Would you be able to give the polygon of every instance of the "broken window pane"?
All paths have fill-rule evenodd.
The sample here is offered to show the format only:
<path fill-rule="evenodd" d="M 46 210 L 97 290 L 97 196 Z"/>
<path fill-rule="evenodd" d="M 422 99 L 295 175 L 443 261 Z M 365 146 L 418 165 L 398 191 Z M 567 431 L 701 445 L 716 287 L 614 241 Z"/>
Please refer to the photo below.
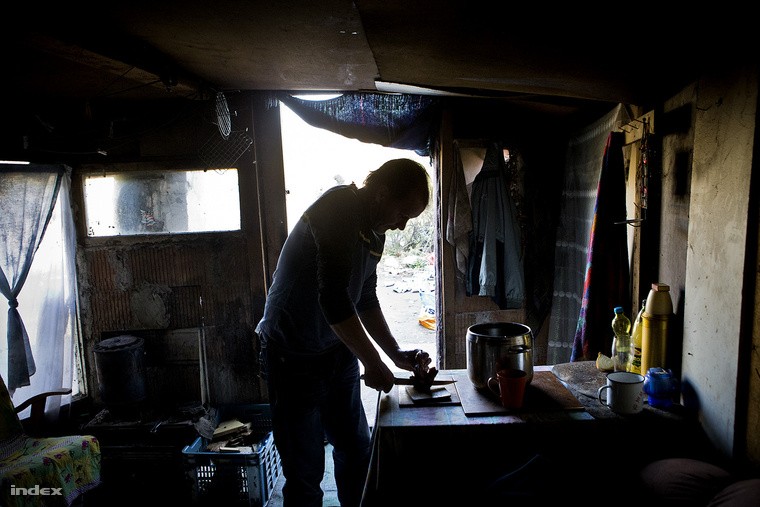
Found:
<path fill-rule="evenodd" d="M 133 172 L 86 176 L 84 180 L 85 210 L 88 236 L 106 236 L 227 231 L 240 229 L 240 211 L 238 175 L 234 168 L 221 171 L 211 171 Z"/>

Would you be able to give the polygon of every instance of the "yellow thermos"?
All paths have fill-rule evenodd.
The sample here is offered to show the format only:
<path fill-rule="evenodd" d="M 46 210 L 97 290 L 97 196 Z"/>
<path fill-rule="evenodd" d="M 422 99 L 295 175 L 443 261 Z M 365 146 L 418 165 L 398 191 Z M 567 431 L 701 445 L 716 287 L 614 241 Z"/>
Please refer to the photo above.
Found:
<path fill-rule="evenodd" d="M 668 332 L 668 324 L 673 313 L 673 307 L 669 292 L 670 288 L 667 284 L 659 283 L 653 283 L 646 301 L 645 310 L 642 315 L 642 341 L 641 374 L 645 376 L 649 368 L 656 367 L 666 368 L 666 355 Z"/>

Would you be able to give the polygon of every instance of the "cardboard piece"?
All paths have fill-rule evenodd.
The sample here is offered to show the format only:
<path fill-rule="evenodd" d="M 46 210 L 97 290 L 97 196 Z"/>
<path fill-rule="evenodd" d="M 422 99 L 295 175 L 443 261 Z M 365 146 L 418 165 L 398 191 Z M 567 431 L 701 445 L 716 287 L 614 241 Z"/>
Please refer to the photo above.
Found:
<path fill-rule="evenodd" d="M 230 419 L 232 420 L 225 421 L 218 425 L 213 434 L 213 439 L 218 439 L 222 437 L 228 436 L 244 432 L 250 429 L 251 425 L 250 423 L 243 423 L 236 419 Z"/>

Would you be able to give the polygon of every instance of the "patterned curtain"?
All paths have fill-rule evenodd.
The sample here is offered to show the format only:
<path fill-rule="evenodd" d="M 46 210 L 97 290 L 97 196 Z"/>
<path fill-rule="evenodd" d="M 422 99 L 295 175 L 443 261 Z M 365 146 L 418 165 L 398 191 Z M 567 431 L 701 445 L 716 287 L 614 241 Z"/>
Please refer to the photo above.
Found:
<path fill-rule="evenodd" d="M 610 132 L 621 124 L 622 106 L 617 106 L 605 116 L 576 134 L 569 141 L 566 154 L 565 176 L 555 250 L 555 270 L 546 364 L 557 364 L 570 362 L 573 345 L 582 305 L 589 241 L 593 222 L 595 201 L 605 148 Z"/>
<path fill-rule="evenodd" d="M 412 150 L 421 156 L 429 155 L 432 132 L 439 113 L 439 101 L 433 97 L 413 95 L 402 95 L 358 92 L 344 94 L 336 98 L 325 100 L 306 100 L 286 94 L 277 94 L 275 98 L 283 102 L 308 124 L 360 141 L 400 149 Z"/>
<path fill-rule="evenodd" d="M 596 197 L 592 229 L 590 235 L 582 304 L 574 339 L 571 361 L 592 360 L 601 352 L 611 356 L 612 334 L 610 326 L 613 309 L 618 306 L 630 308 L 629 267 L 626 227 L 624 223 L 626 218 L 626 205 L 625 170 L 622 151 L 624 134 L 620 132 L 612 132 L 608 135 Z"/>

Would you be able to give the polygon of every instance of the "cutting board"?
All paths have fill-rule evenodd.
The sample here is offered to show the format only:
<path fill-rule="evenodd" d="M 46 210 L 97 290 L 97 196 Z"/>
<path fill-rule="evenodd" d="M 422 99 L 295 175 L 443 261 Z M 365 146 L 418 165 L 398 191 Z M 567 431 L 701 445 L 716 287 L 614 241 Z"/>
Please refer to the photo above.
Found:
<path fill-rule="evenodd" d="M 423 396 L 421 393 L 416 393 L 411 386 L 395 386 L 398 390 L 399 407 L 445 406 L 460 405 L 461 403 L 455 384 L 449 384 L 441 386 L 434 386 L 431 390 L 436 391 L 442 395 L 431 398 Z"/>
<path fill-rule="evenodd" d="M 531 382 L 526 389 L 523 402 L 523 407 L 519 409 L 507 409 L 502 406 L 498 398 L 490 392 L 482 392 L 476 389 L 465 374 L 455 385 L 465 414 L 469 417 L 531 412 L 538 412 L 558 410 L 572 410 L 583 409 L 583 405 L 575 397 L 555 376 L 551 371 L 536 371 Z"/>

